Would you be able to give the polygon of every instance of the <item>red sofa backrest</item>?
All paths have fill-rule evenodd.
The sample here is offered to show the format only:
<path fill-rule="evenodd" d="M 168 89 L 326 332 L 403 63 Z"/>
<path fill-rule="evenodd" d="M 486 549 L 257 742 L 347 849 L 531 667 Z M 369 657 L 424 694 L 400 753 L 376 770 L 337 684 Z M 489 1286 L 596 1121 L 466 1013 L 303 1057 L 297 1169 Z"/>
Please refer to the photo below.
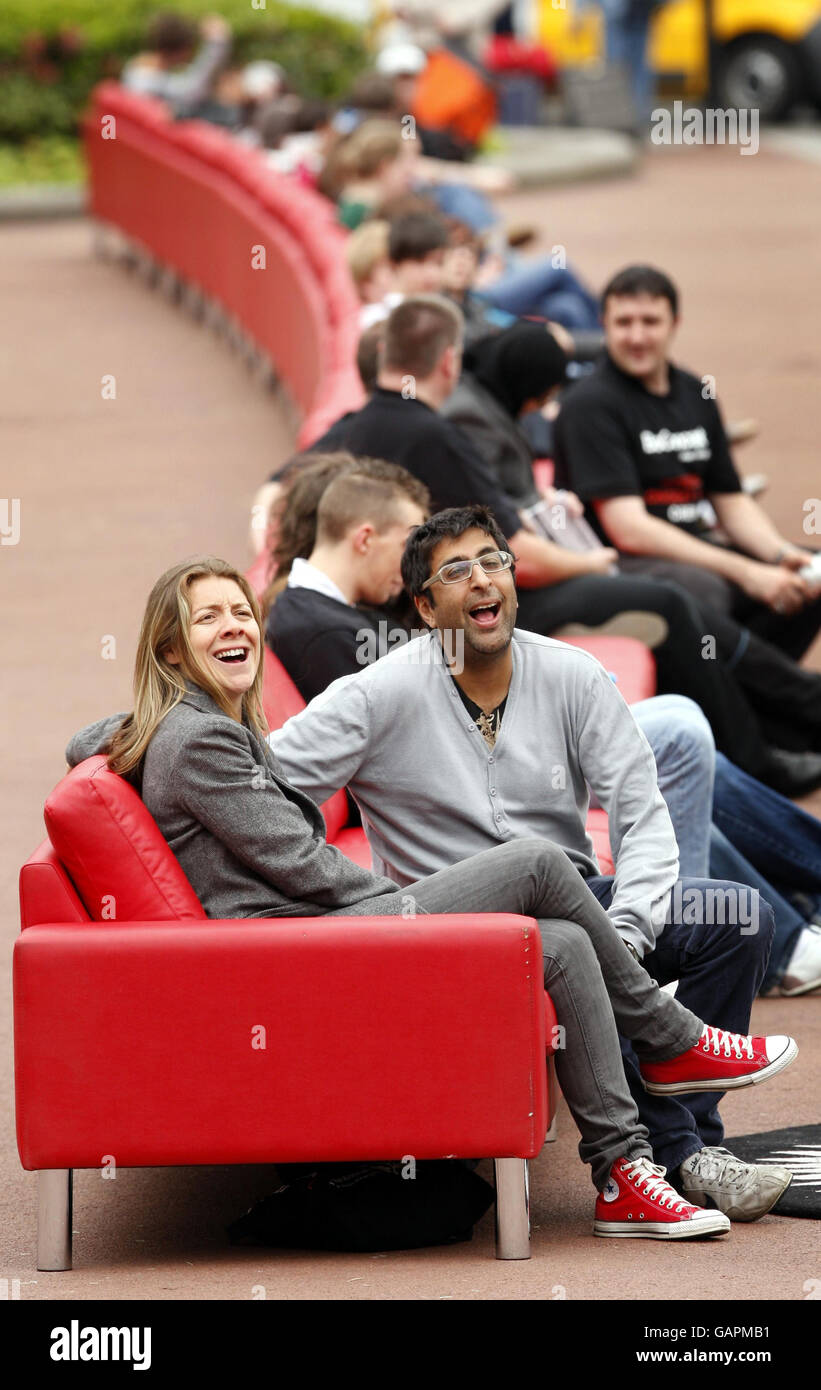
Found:
<path fill-rule="evenodd" d="M 281 728 L 287 720 L 305 708 L 305 701 L 284 667 L 267 645 L 264 649 L 263 705 L 269 727 L 273 730 Z M 341 830 L 348 824 L 348 802 L 344 790 L 338 790 L 321 808 L 326 824 L 327 841 L 333 843 Z"/>
<path fill-rule="evenodd" d="M 110 771 L 102 755 L 85 760 L 60 781 L 45 802 L 45 820 L 51 842 L 92 919 L 130 921 L 203 920 L 207 916 L 168 844 L 135 790 L 123 779 Z"/>
<path fill-rule="evenodd" d="M 627 704 L 633 704 L 654 696 L 656 692 L 656 667 L 654 655 L 642 642 L 632 637 L 601 635 L 594 632 L 587 635 L 562 636 L 559 640 L 589 652 L 597 659 L 614 678 L 618 690 Z"/>
<path fill-rule="evenodd" d="M 298 447 L 307 447 L 342 414 L 361 405 L 365 394 L 354 362 L 359 333 L 359 300 L 343 256 L 346 235 L 329 200 L 265 166 L 261 152 L 242 147 L 228 132 L 198 121 L 174 122 L 164 105 L 127 91 L 108 80 L 94 89 L 84 127 L 91 213 L 100 221 L 117 227 L 159 261 L 224 305 L 272 362 L 303 414 Z M 104 118 L 116 118 L 116 139 L 105 139 Z M 265 251 L 265 270 L 257 269 L 251 251 Z"/>
<path fill-rule="evenodd" d="M 291 717 L 305 709 L 306 703 L 285 668 L 269 647 L 265 646 L 263 660 L 263 706 L 269 726 L 272 730 L 280 729 Z"/>

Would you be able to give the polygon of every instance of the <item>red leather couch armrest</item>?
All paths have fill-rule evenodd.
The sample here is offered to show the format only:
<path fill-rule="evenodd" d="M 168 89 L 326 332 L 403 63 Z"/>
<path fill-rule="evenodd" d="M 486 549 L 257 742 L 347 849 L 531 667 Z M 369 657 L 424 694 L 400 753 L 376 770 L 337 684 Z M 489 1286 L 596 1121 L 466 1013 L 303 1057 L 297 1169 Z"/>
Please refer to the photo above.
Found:
<path fill-rule="evenodd" d="M 45 839 L 20 870 L 19 891 L 21 927 L 25 929 L 38 923 L 49 922 L 79 923 L 89 921 L 90 917 L 50 842 Z"/>

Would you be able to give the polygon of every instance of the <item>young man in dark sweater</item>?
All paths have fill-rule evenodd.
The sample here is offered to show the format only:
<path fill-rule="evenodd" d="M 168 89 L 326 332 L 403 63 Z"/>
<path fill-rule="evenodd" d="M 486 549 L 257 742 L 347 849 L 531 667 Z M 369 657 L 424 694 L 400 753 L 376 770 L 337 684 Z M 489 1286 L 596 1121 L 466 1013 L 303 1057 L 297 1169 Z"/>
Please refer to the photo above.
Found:
<path fill-rule="evenodd" d="M 337 678 L 370 663 L 399 642 L 408 639 L 407 630 L 378 610 L 402 591 L 401 559 L 409 532 L 426 520 L 428 495 L 421 483 L 398 467 L 395 478 L 381 479 L 346 471 L 331 482 L 319 501 L 315 545 L 308 559 L 294 559 L 287 586 L 276 599 L 268 619 L 265 638 L 307 702 Z"/>

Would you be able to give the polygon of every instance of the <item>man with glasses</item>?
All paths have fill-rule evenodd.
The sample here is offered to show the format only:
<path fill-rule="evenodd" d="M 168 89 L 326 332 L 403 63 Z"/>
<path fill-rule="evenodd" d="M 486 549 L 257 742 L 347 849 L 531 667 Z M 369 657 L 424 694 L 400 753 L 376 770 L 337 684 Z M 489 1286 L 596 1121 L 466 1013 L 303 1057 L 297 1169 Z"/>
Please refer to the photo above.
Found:
<path fill-rule="evenodd" d="M 661 984 L 678 979 L 678 998 L 695 1013 L 734 1033 L 743 1033 L 768 960 L 773 913 L 757 900 L 754 921 L 748 890 L 736 884 L 677 879 L 678 855 L 672 824 L 658 790 L 653 754 L 605 670 L 589 653 L 515 627 L 517 603 L 511 552 L 492 515 L 481 506 L 442 511 L 410 535 L 403 559 L 402 578 L 430 632 L 360 673 L 337 681 L 270 739 L 289 780 L 320 803 L 346 785 L 359 804 L 377 871 L 405 886 L 493 846 L 536 838 L 559 845 L 600 900 L 625 946 Z M 717 1206 L 736 1220 L 756 1220 L 774 1205 L 789 1180 L 789 1173 L 740 1163 L 724 1147 L 716 1093 L 647 1095 L 631 1045 L 622 1041 L 628 1083 L 658 1162 L 688 1199 Z M 615 879 L 601 877 L 585 828 L 590 786 L 608 813 L 616 870 Z M 449 667 L 444 653 L 457 651 L 461 659 Z"/>

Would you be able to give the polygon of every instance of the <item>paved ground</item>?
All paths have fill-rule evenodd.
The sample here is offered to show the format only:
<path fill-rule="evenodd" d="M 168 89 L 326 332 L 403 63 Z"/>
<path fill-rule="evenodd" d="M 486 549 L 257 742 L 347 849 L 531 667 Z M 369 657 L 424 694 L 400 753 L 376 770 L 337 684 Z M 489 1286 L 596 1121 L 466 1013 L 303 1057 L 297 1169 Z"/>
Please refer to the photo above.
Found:
<path fill-rule="evenodd" d="M 4 961 L 17 932 L 16 873 L 42 836 L 41 801 L 62 772 L 62 749 L 69 733 L 94 716 L 127 705 L 138 617 L 150 584 L 166 563 L 203 548 L 244 562 L 246 508 L 257 483 L 289 447 L 274 401 L 255 386 L 223 345 L 117 267 L 88 259 L 88 228 L 73 222 L 0 228 L 0 274 L 8 347 L 0 372 L 5 439 L 2 492 L 22 500 L 21 542 L 0 552 L 7 607 L 0 833 L 0 893 Z M 699 1246 L 596 1241 L 590 1236 L 593 1190 L 576 1156 L 574 1127 L 563 1109 L 558 1140 L 533 1164 L 534 1257 L 528 1263 L 497 1264 L 492 1257 L 492 1221 L 486 1219 L 471 1246 L 382 1257 L 275 1255 L 226 1248 L 223 1225 L 272 1184 L 268 1169 L 131 1170 L 106 1183 L 90 1171 L 76 1175 L 76 1269 L 61 1275 L 33 1271 L 35 1178 L 19 1168 L 10 1119 L 2 1129 L 5 1181 L 0 1189 L 1 1278 L 20 1278 L 23 1299 L 247 1299 L 262 1284 L 269 1299 L 755 1299 L 802 1300 L 805 1281 L 821 1277 L 816 1223 L 772 1218 L 734 1230 L 728 1239 Z M 595 284 L 628 259 L 661 260 L 681 282 L 686 302 L 680 357 L 700 372 L 712 372 L 729 416 L 756 414 L 763 436 L 741 456 L 745 469 L 769 471 L 775 484 L 767 504 L 788 535 L 801 539 L 802 501 L 821 491 L 817 454 L 818 412 L 821 170 L 772 153 L 743 159 L 731 151 L 685 149 L 653 155 L 638 178 L 511 199 L 508 211 L 538 220 L 546 248 L 561 243 Z M 797 1034 L 803 1053 L 781 1082 L 738 1094 L 724 1104 L 729 1134 L 818 1120 L 821 998 L 756 1003 L 755 1027 Z M 9 991 L 4 996 L 2 1094 L 11 1115 Z M 117 400 L 101 400 L 101 378 L 116 376 Z M 116 637 L 116 660 L 101 658 L 102 639 Z"/>

